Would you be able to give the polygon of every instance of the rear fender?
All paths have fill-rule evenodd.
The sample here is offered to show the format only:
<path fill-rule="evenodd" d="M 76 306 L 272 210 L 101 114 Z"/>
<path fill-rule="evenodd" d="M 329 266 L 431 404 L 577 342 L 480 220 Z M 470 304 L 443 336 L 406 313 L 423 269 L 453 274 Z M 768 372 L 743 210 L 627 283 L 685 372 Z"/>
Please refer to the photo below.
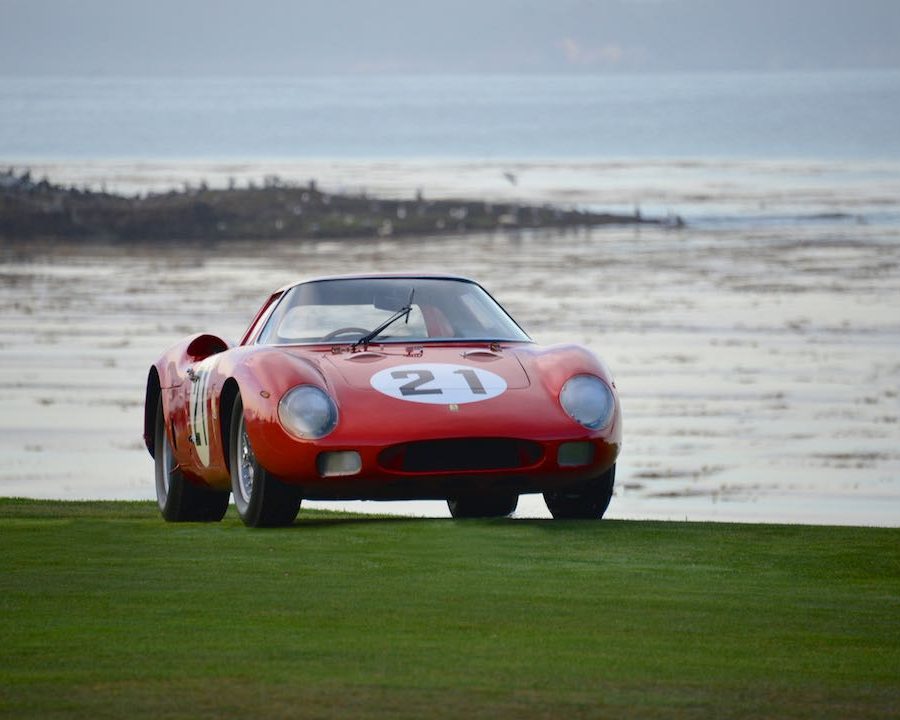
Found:
<path fill-rule="evenodd" d="M 210 334 L 200 334 L 188 339 L 185 349 L 185 355 L 190 362 L 197 362 L 224 351 L 232 347 L 231 343 L 217 336 Z"/>
<path fill-rule="evenodd" d="M 168 420 L 171 414 L 169 403 L 172 394 L 162 391 L 176 389 L 185 382 L 188 368 L 197 362 L 228 349 L 231 345 L 225 340 L 217 336 L 209 334 L 197 334 L 181 340 L 167 350 L 163 354 L 149 370 L 146 386 L 144 416 L 144 441 L 152 457 L 155 451 L 154 443 L 156 417 L 159 401 L 162 396 L 164 414 Z"/>
<path fill-rule="evenodd" d="M 165 351 L 155 364 L 161 389 L 166 389 L 179 386 L 185 381 L 188 367 L 211 356 L 222 352 L 232 347 L 231 343 L 217 336 L 210 334 L 198 334 L 183 339 Z"/>

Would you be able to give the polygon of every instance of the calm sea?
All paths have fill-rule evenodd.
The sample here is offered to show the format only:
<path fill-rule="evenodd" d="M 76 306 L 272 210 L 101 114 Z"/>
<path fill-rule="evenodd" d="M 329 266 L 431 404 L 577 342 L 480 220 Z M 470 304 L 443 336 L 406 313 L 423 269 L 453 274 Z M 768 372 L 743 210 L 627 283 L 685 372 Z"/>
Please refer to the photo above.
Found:
<path fill-rule="evenodd" d="M 900 160 L 900 71 L 788 74 L 696 74 L 621 76 L 577 76 L 250 78 L 28 78 L 0 77 L 0 161 L 82 158 L 202 158 L 207 159 L 290 158 L 700 158 L 866 160 Z"/>

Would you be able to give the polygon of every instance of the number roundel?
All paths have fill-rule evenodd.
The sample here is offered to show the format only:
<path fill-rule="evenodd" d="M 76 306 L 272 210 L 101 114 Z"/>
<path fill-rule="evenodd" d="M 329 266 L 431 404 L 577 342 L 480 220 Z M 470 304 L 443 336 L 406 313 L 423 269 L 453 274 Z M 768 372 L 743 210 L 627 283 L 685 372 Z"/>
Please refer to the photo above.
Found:
<path fill-rule="evenodd" d="M 444 363 L 423 363 L 397 366 L 380 371 L 371 377 L 370 384 L 375 390 L 394 398 L 407 401 L 431 404 L 462 404 L 491 399 L 506 391 L 507 383 L 501 376 L 480 368 Z"/>

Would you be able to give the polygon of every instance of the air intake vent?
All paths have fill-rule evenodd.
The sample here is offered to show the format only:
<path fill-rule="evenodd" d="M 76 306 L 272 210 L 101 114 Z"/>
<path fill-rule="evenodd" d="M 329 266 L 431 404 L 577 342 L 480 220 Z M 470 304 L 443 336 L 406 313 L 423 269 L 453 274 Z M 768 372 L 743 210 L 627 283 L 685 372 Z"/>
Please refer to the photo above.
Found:
<path fill-rule="evenodd" d="M 522 440 L 503 438 L 466 438 L 415 442 L 392 446 L 382 451 L 379 456 L 379 465 L 389 470 L 408 472 L 451 472 L 513 469 L 527 467 L 538 463 L 542 457 L 542 449 L 539 444 Z"/>

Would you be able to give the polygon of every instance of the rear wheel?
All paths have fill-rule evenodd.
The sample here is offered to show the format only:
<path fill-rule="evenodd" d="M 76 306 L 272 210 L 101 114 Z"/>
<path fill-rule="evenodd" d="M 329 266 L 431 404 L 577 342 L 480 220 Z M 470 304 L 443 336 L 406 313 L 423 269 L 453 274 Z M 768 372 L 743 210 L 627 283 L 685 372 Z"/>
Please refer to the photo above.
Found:
<path fill-rule="evenodd" d="M 231 419 L 229 454 L 229 462 L 235 506 L 242 521 L 249 527 L 265 527 L 284 526 L 292 524 L 298 514 L 302 500 L 298 489 L 282 482 L 265 470 L 255 457 L 246 428 L 241 397 L 238 393 L 235 399 Z"/>
<path fill-rule="evenodd" d="M 598 519 L 602 518 L 611 500 L 615 477 L 615 464 L 599 477 L 561 491 L 547 492 L 543 494 L 547 506 L 554 519 Z"/>
<path fill-rule="evenodd" d="M 518 501 L 518 494 L 478 494 L 466 495 L 455 498 L 448 499 L 448 506 L 452 517 L 456 519 L 467 518 L 483 518 L 508 516 L 515 511 Z"/>
<path fill-rule="evenodd" d="M 157 405 L 154 439 L 154 452 L 156 489 L 158 504 L 163 518 L 168 521 L 220 521 L 227 510 L 230 492 L 226 491 L 219 491 L 195 484 L 187 480 L 177 466 L 172 447 L 167 434 L 161 396 Z"/>

